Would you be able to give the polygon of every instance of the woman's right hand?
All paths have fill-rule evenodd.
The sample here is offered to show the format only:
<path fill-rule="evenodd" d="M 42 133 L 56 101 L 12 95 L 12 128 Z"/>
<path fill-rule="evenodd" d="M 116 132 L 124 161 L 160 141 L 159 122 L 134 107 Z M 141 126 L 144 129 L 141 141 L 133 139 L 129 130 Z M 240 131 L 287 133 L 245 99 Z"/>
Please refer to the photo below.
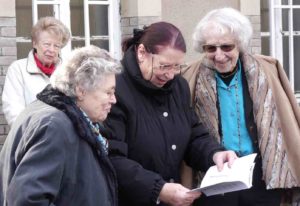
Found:
<path fill-rule="evenodd" d="M 190 190 L 184 187 L 180 184 L 174 183 L 165 183 L 159 195 L 159 200 L 165 203 L 169 204 L 173 206 L 188 206 L 192 204 L 194 200 L 200 197 L 202 193 L 198 192 L 189 192 Z"/>

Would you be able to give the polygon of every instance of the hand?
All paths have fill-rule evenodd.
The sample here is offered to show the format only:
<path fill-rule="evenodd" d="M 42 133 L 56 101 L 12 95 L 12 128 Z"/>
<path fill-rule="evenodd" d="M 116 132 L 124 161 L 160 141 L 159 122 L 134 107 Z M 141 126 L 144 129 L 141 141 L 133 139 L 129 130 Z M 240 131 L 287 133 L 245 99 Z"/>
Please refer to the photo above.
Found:
<path fill-rule="evenodd" d="M 228 167 L 230 168 L 232 165 L 234 161 L 234 160 L 238 158 L 234 151 L 224 151 L 220 152 L 216 152 L 213 156 L 213 160 L 217 167 L 220 172 L 223 168 L 225 162 L 228 162 Z"/>
<path fill-rule="evenodd" d="M 194 200 L 200 197 L 201 193 L 199 192 L 192 192 L 188 193 L 190 190 L 184 187 L 180 184 L 174 183 L 165 183 L 159 195 L 159 200 L 170 205 L 175 206 L 188 206 L 192 204 Z"/>

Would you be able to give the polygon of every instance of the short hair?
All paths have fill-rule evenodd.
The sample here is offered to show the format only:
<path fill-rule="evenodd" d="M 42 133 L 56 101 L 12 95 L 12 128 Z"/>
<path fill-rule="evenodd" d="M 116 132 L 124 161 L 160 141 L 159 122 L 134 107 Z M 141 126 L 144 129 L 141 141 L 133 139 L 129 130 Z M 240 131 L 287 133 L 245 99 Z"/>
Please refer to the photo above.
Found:
<path fill-rule="evenodd" d="M 38 20 L 36 24 L 32 27 L 31 34 L 31 38 L 32 42 L 34 41 L 38 41 L 38 38 L 41 32 L 45 31 L 55 35 L 56 36 L 61 39 L 62 47 L 63 47 L 66 45 L 70 38 L 70 34 L 71 36 L 69 29 L 59 20 L 54 17 L 46 16 L 48 17 L 43 17 Z"/>
<path fill-rule="evenodd" d="M 142 43 L 145 47 L 147 52 L 155 54 L 158 54 L 162 49 L 166 47 L 170 47 L 174 49 L 179 50 L 185 53 L 186 51 L 186 46 L 185 41 L 181 32 L 177 27 L 170 23 L 164 22 L 157 22 L 145 27 L 142 29 L 134 29 L 134 33 L 132 37 L 125 39 L 122 43 L 122 49 L 124 53 L 131 45 L 137 46 Z"/>
<path fill-rule="evenodd" d="M 213 28 L 218 30 L 218 32 L 225 33 L 227 29 L 232 35 L 237 42 L 239 50 L 243 52 L 247 51 L 252 35 L 253 31 L 251 23 L 247 17 L 242 14 L 237 10 L 232 8 L 222 8 L 220 9 L 216 9 L 211 11 L 203 17 L 197 25 L 194 31 L 193 36 L 193 46 L 195 50 L 199 52 L 203 52 L 202 45 L 206 42 L 205 36 L 209 30 Z"/>
<path fill-rule="evenodd" d="M 53 73 L 50 78 L 50 82 L 53 88 L 58 90 L 68 96 L 72 98 L 76 98 L 76 87 L 78 86 L 82 87 L 85 91 L 92 91 L 98 88 L 99 84 L 107 75 L 112 74 L 117 74 L 121 72 L 121 66 L 118 61 L 112 58 L 106 50 L 91 45 L 85 47 L 74 49 L 71 53 L 69 58 L 59 67 Z"/>

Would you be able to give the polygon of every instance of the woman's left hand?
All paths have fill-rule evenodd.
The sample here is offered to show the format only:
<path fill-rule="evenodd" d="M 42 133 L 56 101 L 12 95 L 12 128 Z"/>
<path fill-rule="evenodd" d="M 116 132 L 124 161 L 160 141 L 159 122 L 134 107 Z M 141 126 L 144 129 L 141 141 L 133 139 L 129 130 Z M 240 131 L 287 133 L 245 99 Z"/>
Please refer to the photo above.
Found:
<path fill-rule="evenodd" d="M 234 151 L 224 151 L 220 152 L 216 152 L 213 156 L 213 160 L 217 167 L 220 172 L 223 168 L 225 162 L 228 162 L 228 167 L 230 168 L 232 165 L 234 161 L 234 160 L 238 158 Z"/>

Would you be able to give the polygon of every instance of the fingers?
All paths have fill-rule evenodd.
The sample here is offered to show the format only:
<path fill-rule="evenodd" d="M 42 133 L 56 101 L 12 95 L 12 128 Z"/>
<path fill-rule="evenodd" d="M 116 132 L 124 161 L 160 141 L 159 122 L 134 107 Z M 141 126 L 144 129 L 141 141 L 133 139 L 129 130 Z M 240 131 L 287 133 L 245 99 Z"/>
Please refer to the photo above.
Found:
<path fill-rule="evenodd" d="M 235 153 L 236 152 L 230 151 L 223 151 L 221 152 L 216 152 L 213 157 L 213 161 L 214 161 L 217 167 L 218 171 L 222 171 L 224 166 L 224 163 L 227 162 L 228 162 L 228 166 L 229 168 L 233 165 L 234 161 L 234 160 L 238 158 Z"/>
<path fill-rule="evenodd" d="M 188 206 L 192 204 L 194 200 L 200 197 L 201 193 L 199 192 L 189 192 L 190 190 L 186 188 L 179 184 L 173 183 L 166 183 L 163 187 L 160 193 L 159 198 L 162 201 L 171 205 L 176 206 Z"/>
<path fill-rule="evenodd" d="M 231 168 L 235 160 L 238 158 L 236 154 L 232 151 L 227 151 L 229 152 L 228 163 L 228 167 Z"/>

